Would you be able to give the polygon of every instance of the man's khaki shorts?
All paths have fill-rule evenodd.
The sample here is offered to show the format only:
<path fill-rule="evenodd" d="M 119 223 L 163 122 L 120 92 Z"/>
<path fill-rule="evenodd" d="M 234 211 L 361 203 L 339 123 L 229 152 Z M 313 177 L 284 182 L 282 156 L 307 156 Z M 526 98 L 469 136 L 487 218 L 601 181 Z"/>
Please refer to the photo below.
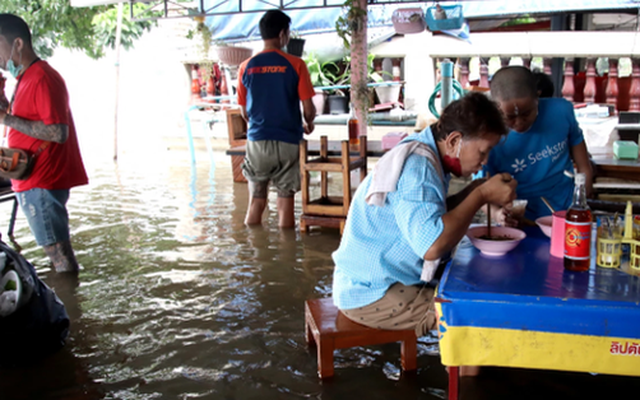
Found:
<path fill-rule="evenodd" d="M 434 288 L 427 286 L 405 286 L 400 283 L 396 283 L 389 288 L 383 298 L 369 305 L 359 308 L 340 310 L 346 317 L 355 322 L 373 328 L 391 330 L 402 330 L 415 329 L 417 337 L 425 336 L 430 331 L 437 328 L 437 323 L 434 304 Z"/>
<path fill-rule="evenodd" d="M 243 174 L 250 183 L 251 195 L 256 198 L 267 198 L 269 181 L 276 188 L 279 197 L 293 197 L 300 189 L 299 146 L 295 144 L 272 140 L 247 141 L 246 148 L 246 155 L 242 166 Z"/>

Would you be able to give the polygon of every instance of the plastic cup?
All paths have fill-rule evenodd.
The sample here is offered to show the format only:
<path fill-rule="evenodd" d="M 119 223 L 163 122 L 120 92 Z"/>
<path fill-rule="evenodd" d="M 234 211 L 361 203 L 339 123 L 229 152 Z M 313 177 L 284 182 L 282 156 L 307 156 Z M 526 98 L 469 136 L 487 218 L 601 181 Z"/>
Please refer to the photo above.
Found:
<path fill-rule="evenodd" d="M 565 221 L 566 211 L 557 211 L 553 213 L 552 224 L 552 230 L 551 237 L 550 254 L 555 257 L 562 258 L 564 257 L 565 231 Z"/>
<path fill-rule="evenodd" d="M 596 245 L 597 253 L 596 264 L 601 267 L 606 268 L 616 268 L 620 267 L 622 251 L 622 224 L 617 224 L 611 216 L 598 216 L 598 225 L 596 239 L 597 240 Z"/>

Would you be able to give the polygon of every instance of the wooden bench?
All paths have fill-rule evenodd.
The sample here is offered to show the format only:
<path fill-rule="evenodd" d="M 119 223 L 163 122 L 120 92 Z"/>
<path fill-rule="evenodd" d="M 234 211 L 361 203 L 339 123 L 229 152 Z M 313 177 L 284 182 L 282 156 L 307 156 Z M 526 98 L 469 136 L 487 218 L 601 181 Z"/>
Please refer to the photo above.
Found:
<path fill-rule="evenodd" d="M 343 315 L 333 303 L 332 298 L 325 298 L 305 301 L 305 330 L 306 340 L 309 345 L 315 344 L 317 348 L 318 368 L 319 377 L 325 379 L 334 375 L 333 354 L 335 349 L 382 344 L 401 341 L 401 362 L 403 371 L 411 371 L 417 369 L 417 338 L 414 330 L 383 330 L 370 328 L 353 322 Z"/>

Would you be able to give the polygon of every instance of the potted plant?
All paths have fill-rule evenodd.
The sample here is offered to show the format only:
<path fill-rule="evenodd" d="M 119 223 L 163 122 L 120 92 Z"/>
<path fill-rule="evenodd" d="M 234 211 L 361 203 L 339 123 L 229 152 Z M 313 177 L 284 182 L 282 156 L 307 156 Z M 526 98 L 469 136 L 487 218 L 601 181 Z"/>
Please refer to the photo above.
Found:
<path fill-rule="evenodd" d="M 404 34 L 420 33 L 425 30 L 426 26 L 425 14 L 420 6 L 415 8 L 400 8 L 393 11 L 392 20 L 394 28 L 397 33 Z"/>
<path fill-rule="evenodd" d="M 253 49 L 245 47 L 229 45 L 227 44 L 221 43 L 215 47 L 220 62 L 226 65 L 231 66 L 235 66 L 239 65 L 247 59 L 251 57 L 253 53 Z"/>
<path fill-rule="evenodd" d="M 325 77 L 329 80 L 330 86 L 341 86 L 348 85 L 351 79 L 350 64 L 343 59 L 342 66 L 340 66 L 335 62 L 326 62 L 322 64 L 322 70 Z M 348 106 L 349 102 L 346 93 L 346 89 L 342 88 L 337 88 L 329 91 L 327 101 L 330 114 L 343 114 L 347 113 L 349 109 Z"/>
<path fill-rule="evenodd" d="M 400 94 L 401 85 L 397 84 L 390 84 L 383 86 L 375 86 L 374 91 L 380 104 L 391 103 L 397 102 Z M 375 54 L 368 54 L 368 81 L 374 83 L 384 83 L 384 75 L 392 77 L 392 74 L 386 71 L 375 71 L 373 64 L 375 58 Z M 371 101 L 369 106 L 373 105 L 373 101 Z"/>
<path fill-rule="evenodd" d="M 196 39 L 200 41 L 199 44 L 200 57 L 203 59 L 209 59 L 209 52 L 211 44 L 212 37 L 212 33 L 210 28 L 204 23 L 204 16 L 195 16 L 194 19 L 196 22 L 196 27 L 189 30 L 186 36 L 189 39 Z"/>
<path fill-rule="evenodd" d="M 291 31 L 289 42 L 286 47 L 288 53 L 298 57 L 302 57 L 303 52 L 304 48 L 305 40 L 300 37 L 297 31 Z"/>
<path fill-rule="evenodd" d="M 318 58 L 315 52 L 310 52 L 304 59 L 307 66 L 312 84 L 315 88 L 332 85 L 332 82 L 328 76 L 324 74 L 323 65 Z M 315 89 L 315 94 L 312 100 L 316 109 L 316 114 L 319 115 L 324 114 L 325 104 L 327 96 L 326 92 L 321 89 Z"/>

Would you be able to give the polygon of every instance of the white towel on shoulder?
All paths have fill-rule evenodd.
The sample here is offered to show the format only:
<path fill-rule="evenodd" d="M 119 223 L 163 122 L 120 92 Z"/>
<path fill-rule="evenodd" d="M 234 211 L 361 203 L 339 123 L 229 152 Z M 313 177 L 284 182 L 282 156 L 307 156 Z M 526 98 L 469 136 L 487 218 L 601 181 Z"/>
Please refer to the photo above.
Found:
<path fill-rule="evenodd" d="M 444 175 L 441 164 L 436 154 L 428 145 L 416 140 L 412 140 L 398 144 L 382 157 L 373 169 L 373 174 L 371 183 L 365 197 L 366 204 L 383 207 L 385 203 L 387 194 L 396 190 L 398 181 L 407 157 L 412 154 L 416 154 L 427 158 L 438 172 L 440 176 L 444 181 Z M 435 260 L 424 260 L 421 278 L 422 281 L 428 282 L 432 280 L 435 273 L 440 262 L 440 259 Z"/>
<path fill-rule="evenodd" d="M 428 159 L 439 173 L 441 179 L 444 179 L 442 168 L 437 156 L 433 150 L 427 145 L 417 140 L 414 140 L 398 144 L 382 157 L 373 169 L 373 174 L 371 183 L 365 197 L 366 204 L 383 207 L 386 199 L 387 193 L 393 192 L 397 189 L 397 184 L 405 162 L 408 156 L 415 153 Z"/>

